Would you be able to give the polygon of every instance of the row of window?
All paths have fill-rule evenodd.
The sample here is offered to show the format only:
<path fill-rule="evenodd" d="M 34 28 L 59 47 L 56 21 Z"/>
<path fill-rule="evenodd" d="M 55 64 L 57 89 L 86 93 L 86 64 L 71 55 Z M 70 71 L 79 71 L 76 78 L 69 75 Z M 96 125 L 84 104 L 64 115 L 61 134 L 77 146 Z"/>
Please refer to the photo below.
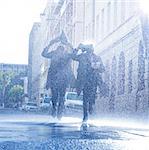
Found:
<path fill-rule="evenodd" d="M 107 3 L 106 7 L 105 7 L 101 9 L 100 10 L 95 19 L 96 21 L 96 39 L 100 39 L 104 36 L 106 36 L 109 32 L 113 30 L 119 25 L 125 21 L 126 17 L 126 6 L 130 5 L 130 2 L 129 2 L 125 0 L 114 0 L 114 2 L 111 1 Z M 93 31 L 92 30 L 92 25 L 93 27 L 92 21 L 86 25 L 85 30 L 86 35 L 86 39 L 93 37 L 91 36 Z M 102 5 L 106 2 L 98 1 L 95 3 L 98 5 Z M 85 8 L 89 10 L 86 10 L 86 13 L 90 13 L 88 12 L 93 10 L 90 10 L 90 6 L 86 5 L 89 7 Z M 88 14 L 85 15 L 88 17 Z M 90 5 L 92 4 L 90 3 L 89 3 Z M 88 18 L 85 19 L 88 20 Z"/>
<path fill-rule="evenodd" d="M 114 2 L 110 1 L 105 8 L 101 9 L 99 13 L 96 17 L 96 39 L 100 39 L 102 38 L 115 29 L 115 28 L 126 20 L 126 12 L 127 14 L 130 9 L 133 9 L 133 7 L 132 6 L 136 4 L 125 0 L 114 0 Z M 131 14 L 130 14 L 128 15 L 133 15 Z M 131 8 L 130 7 L 131 5 Z"/>

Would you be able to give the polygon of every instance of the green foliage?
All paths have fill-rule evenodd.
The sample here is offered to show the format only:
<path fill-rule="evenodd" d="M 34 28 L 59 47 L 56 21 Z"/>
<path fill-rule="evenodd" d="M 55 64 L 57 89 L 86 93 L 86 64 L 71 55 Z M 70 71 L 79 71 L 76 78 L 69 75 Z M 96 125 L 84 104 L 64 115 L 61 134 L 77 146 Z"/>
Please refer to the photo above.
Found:
<path fill-rule="evenodd" d="M 0 91 L 1 103 L 4 103 L 5 101 L 6 92 L 6 88 L 7 88 L 11 81 L 12 76 L 13 78 L 13 73 L 11 72 L 0 72 Z"/>
<path fill-rule="evenodd" d="M 5 107 L 10 107 L 10 105 L 13 106 L 15 104 L 19 104 L 17 103 L 22 101 L 23 90 L 23 88 L 22 79 L 21 81 L 20 76 L 12 72 L 2 72 L 1 70 L 0 75 L 0 103 L 4 103 Z"/>
<path fill-rule="evenodd" d="M 1 90 L 9 85 L 10 82 L 12 77 L 13 77 L 13 73 L 9 72 L 0 72 L 0 90 Z"/>
<path fill-rule="evenodd" d="M 9 101 L 13 102 L 11 103 L 16 103 L 17 104 L 22 101 L 23 91 L 23 87 L 20 85 L 14 85 L 9 91 L 8 93 Z"/>

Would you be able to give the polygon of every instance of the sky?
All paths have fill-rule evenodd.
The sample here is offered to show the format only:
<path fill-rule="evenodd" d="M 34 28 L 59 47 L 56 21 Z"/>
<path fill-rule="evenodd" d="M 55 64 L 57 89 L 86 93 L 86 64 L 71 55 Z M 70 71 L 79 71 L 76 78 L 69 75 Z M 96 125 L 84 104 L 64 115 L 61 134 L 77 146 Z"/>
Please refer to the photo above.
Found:
<path fill-rule="evenodd" d="M 28 50 L 29 34 L 31 30 L 33 23 L 33 22 L 37 22 L 40 21 L 40 13 L 42 13 L 46 5 L 47 0 L 0 0 L 0 63 L 6 63 L 23 64 L 27 64 L 28 62 Z M 148 5 L 149 4 L 148 0 L 141 0 L 142 9 L 147 11 L 148 12 L 149 12 Z M 59 0 L 55 0 L 56 2 Z"/>
<path fill-rule="evenodd" d="M 42 13 L 46 5 L 47 0 L 0 0 L 0 63 L 24 64 L 28 64 L 28 50 L 29 34 L 31 30 L 33 23 L 36 22 L 40 21 L 40 13 Z"/>

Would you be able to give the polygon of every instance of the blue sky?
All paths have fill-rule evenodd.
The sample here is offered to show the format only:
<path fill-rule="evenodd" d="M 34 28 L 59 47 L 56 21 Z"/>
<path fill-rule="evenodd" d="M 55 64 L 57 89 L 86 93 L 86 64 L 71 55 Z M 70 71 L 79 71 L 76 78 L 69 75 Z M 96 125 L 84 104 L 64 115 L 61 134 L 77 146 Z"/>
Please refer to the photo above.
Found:
<path fill-rule="evenodd" d="M 23 64 L 27 64 L 28 62 L 28 44 L 29 34 L 31 30 L 34 21 L 35 22 L 40 21 L 40 13 L 42 13 L 46 5 L 47 0 L 0 0 L 0 63 L 8 63 Z"/>

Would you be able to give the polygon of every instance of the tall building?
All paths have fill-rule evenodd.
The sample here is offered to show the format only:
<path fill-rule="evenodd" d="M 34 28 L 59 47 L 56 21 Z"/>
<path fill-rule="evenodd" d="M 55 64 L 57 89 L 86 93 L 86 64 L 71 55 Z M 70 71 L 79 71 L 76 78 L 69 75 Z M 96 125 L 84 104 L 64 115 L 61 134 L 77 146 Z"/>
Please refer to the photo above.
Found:
<path fill-rule="evenodd" d="M 33 99 L 33 96 L 34 98 L 37 91 L 38 86 L 39 86 L 38 80 L 39 72 L 38 74 L 39 68 L 39 51 L 38 53 L 39 49 L 38 48 L 39 44 L 39 40 L 38 40 L 40 36 L 39 34 L 40 24 L 41 23 L 34 23 L 32 30 L 30 33 L 29 42 L 29 49 L 28 66 L 28 89 L 29 99 Z"/>
<path fill-rule="evenodd" d="M 32 80 L 39 83 L 38 87 L 33 81 L 33 86 L 40 89 L 38 93 L 38 95 L 46 92 L 45 87 L 47 71 L 50 63 L 45 59 L 41 58 L 41 52 L 51 39 L 59 35 L 62 30 L 64 31 L 75 48 L 81 41 L 93 41 L 95 45 L 95 53 L 101 56 L 106 69 L 105 73 L 103 75 L 104 82 L 108 85 L 109 91 L 108 96 L 103 98 L 98 93 L 98 98 L 96 102 L 96 113 L 99 114 L 124 114 L 126 115 L 142 113 L 147 114 L 149 109 L 149 64 L 148 60 L 149 52 L 149 33 L 149 21 L 147 16 L 140 9 L 140 0 L 131 1 L 133 0 L 78 0 L 60 0 L 57 2 L 48 0 L 46 8 L 42 15 L 38 37 L 39 42 L 35 45 L 41 44 L 40 48 L 36 49 L 39 57 L 32 57 L 32 61 L 36 62 L 37 60 L 41 60 L 40 63 L 35 63 L 38 65 L 39 73 L 38 79 L 33 76 Z M 73 62 L 73 69 L 76 75 L 77 64 Z"/>

